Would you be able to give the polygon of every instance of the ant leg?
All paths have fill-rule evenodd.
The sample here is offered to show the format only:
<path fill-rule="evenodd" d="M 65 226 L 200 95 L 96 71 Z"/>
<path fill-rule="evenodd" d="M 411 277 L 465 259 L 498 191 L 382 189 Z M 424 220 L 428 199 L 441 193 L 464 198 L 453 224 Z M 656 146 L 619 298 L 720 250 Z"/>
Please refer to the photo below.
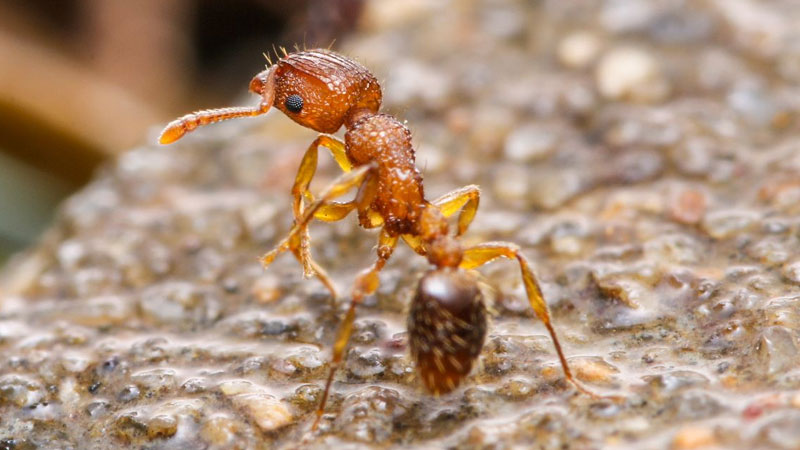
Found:
<path fill-rule="evenodd" d="M 359 208 L 359 224 L 362 228 L 367 229 L 372 229 L 384 226 L 384 220 L 379 212 L 369 207 L 365 208 Z"/>
<path fill-rule="evenodd" d="M 340 326 L 333 348 L 329 372 L 322 398 L 316 413 L 316 418 L 311 430 L 316 430 L 323 414 L 330 391 L 333 378 L 343 359 L 345 350 L 353 329 L 356 306 L 361 303 L 364 297 L 375 292 L 379 285 L 379 278 L 378 274 L 392 254 L 398 241 L 398 236 L 390 236 L 384 228 L 380 233 L 377 252 L 378 258 L 371 268 L 366 269 L 358 275 L 355 281 L 350 305 L 346 315 Z"/>
<path fill-rule="evenodd" d="M 438 207 L 441 212 L 445 217 L 449 217 L 460 210 L 458 221 L 458 227 L 457 236 L 462 235 L 470 225 L 478 209 L 480 198 L 480 188 L 476 185 L 469 185 L 445 194 L 433 201 L 432 204 Z"/>
<path fill-rule="evenodd" d="M 329 286 L 330 281 L 321 269 L 311 258 L 309 252 L 303 250 L 302 238 L 309 223 L 319 215 L 324 217 L 327 213 L 328 218 L 343 217 L 355 207 L 345 203 L 336 203 L 332 200 L 345 194 L 354 188 L 360 187 L 359 194 L 364 190 L 363 186 L 371 186 L 375 184 L 373 174 L 374 165 L 362 165 L 348 173 L 343 174 L 324 190 L 319 199 L 312 203 L 304 210 L 291 229 L 287 237 L 282 240 L 279 245 L 261 258 L 262 266 L 267 267 L 281 253 L 290 250 L 300 259 L 304 269 L 304 274 L 308 275 L 316 273 L 322 282 Z M 336 293 L 332 290 L 334 297 Z"/>
<path fill-rule="evenodd" d="M 444 217 L 449 217 L 459 211 L 457 236 L 461 236 L 467 229 L 476 215 L 480 200 L 480 188 L 476 185 L 468 185 L 445 194 L 430 203 L 438 208 Z M 404 234 L 401 238 L 418 254 L 424 256 L 428 253 L 422 240 L 419 236 L 411 234 Z"/>
<path fill-rule="evenodd" d="M 308 262 L 315 275 L 331 294 L 334 299 L 338 298 L 338 293 L 336 289 L 335 285 L 330 277 L 325 270 L 314 261 L 309 258 Z M 293 250 L 294 255 L 298 260 L 302 261 L 302 257 L 300 253 Z"/>
<path fill-rule="evenodd" d="M 364 270 L 358 275 L 354 283 L 352 298 L 353 305 L 360 303 L 365 296 L 370 295 L 376 291 L 380 283 L 378 275 L 392 254 L 398 241 L 398 236 L 391 236 L 382 228 L 377 249 L 378 258 L 371 268 Z"/>
<path fill-rule="evenodd" d="M 418 235 L 408 234 L 404 234 L 401 236 L 408 246 L 418 254 L 423 256 L 427 256 L 427 251 L 422 239 Z"/>
<path fill-rule="evenodd" d="M 341 220 L 346 217 L 349 213 L 355 209 L 357 203 L 350 201 L 352 202 L 331 202 L 320 207 L 319 210 L 314 213 L 314 219 L 326 222 L 333 222 Z"/>
<path fill-rule="evenodd" d="M 310 204 L 302 213 L 291 229 L 288 236 L 274 249 L 263 256 L 261 260 L 263 265 L 268 266 L 277 255 L 293 248 L 299 248 L 300 235 L 307 226 L 316 216 L 318 212 L 322 215 L 329 211 L 347 204 L 336 203 L 332 200 L 345 194 L 354 188 L 359 187 L 368 179 L 374 178 L 369 176 L 375 168 L 373 164 L 359 166 L 356 170 L 343 174 L 324 190 L 319 199 Z"/>
<path fill-rule="evenodd" d="M 296 220 L 301 216 L 303 207 L 303 200 L 307 200 L 309 203 L 313 203 L 313 197 L 308 188 L 317 168 L 318 160 L 318 148 L 321 146 L 330 150 L 336 162 L 344 172 L 350 172 L 353 166 L 348 157 L 347 157 L 345 143 L 336 138 L 328 135 L 319 135 L 311 144 L 307 149 L 301 161 L 292 190 L 292 194 L 294 198 L 293 207 L 294 216 Z"/>
<path fill-rule="evenodd" d="M 352 171 L 352 164 L 346 154 L 346 148 L 343 142 L 331 136 L 325 135 L 319 135 L 307 149 L 301 161 L 292 190 L 293 200 L 293 211 L 295 222 L 301 217 L 304 207 L 304 200 L 311 204 L 315 200 L 309 190 L 309 186 L 317 168 L 318 160 L 318 148 L 321 146 L 329 149 L 337 163 L 344 172 Z M 353 209 L 346 204 L 325 205 L 317 217 L 323 220 L 331 221 L 340 219 L 348 214 Z M 314 269 L 314 267 L 305 261 L 310 261 L 310 236 L 305 226 L 300 237 L 299 246 L 300 252 L 295 254 L 303 264 L 305 269 Z M 305 275 L 310 276 L 309 270 L 305 270 Z"/>
<path fill-rule="evenodd" d="M 529 301 L 538 318 L 543 322 L 551 337 L 566 378 L 572 384 L 581 392 L 594 398 L 598 398 L 599 396 L 583 386 L 574 378 L 562 350 L 557 336 L 551 322 L 549 310 L 546 302 L 543 297 L 540 287 L 527 259 L 523 256 L 518 246 L 512 243 L 502 242 L 489 242 L 465 249 L 460 267 L 466 269 L 472 269 L 483 265 L 497 258 L 502 257 L 517 260 L 520 266 L 521 273 Z"/>
<path fill-rule="evenodd" d="M 313 274 L 322 282 L 329 291 L 334 299 L 339 297 L 333 282 L 325 270 L 311 258 L 310 251 L 308 251 L 304 254 L 301 250 L 303 244 L 299 241 L 292 249 L 293 253 L 298 261 L 302 264 L 309 264 Z M 330 202 L 332 203 L 323 205 L 314 213 L 314 219 L 329 222 L 337 221 L 342 219 L 348 215 L 356 206 L 355 202 L 337 203 L 339 202 Z"/>

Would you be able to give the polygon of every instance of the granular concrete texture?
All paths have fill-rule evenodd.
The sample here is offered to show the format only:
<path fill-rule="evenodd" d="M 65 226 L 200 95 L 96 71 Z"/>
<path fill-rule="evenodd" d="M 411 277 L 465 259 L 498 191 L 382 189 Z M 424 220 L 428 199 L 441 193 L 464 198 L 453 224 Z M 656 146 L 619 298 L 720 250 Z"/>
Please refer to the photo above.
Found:
<path fill-rule="evenodd" d="M 518 242 L 535 265 L 567 353 L 579 379 L 601 394 L 620 396 L 621 402 L 588 398 L 566 384 L 547 335 L 530 310 L 514 263 L 498 261 L 482 269 L 493 316 L 479 364 L 456 392 L 436 399 L 423 392 L 407 350 L 404 312 L 427 263 L 403 246 L 381 274 L 382 288 L 360 307 L 354 335 L 319 431 L 309 431 L 327 371 L 330 346 L 348 298 L 333 301 L 318 280 L 303 280 L 298 262 L 284 255 L 265 271 L 257 258 L 284 236 L 291 223 L 290 186 L 301 155 L 314 136 L 279 114 L 210 126 L 167 148 L 149 144 L 131 150 L 103 169 L 85 189 L 67 201 L 42 243 L 9 262 L 0 281 L 0 448 L 463 448 L 800 448 L 800 64 L 800 8 L 795 1 L 443 0 L 369 3 L 360 32 L 338 48 L 371 68 L 383 83 L 386 110 L 409 122 L 430 199 L 471 182 L 483 186 L 482 206 L 465 240 L 470 243 L 500 239 Z M 312 226 L 313 253 L 346 294 L 355 275 L 373 259 L 376 233 L 359 229 L 353 219 Z M 318 190 L 338 174 L 327 155 L 311 189 Z"/>

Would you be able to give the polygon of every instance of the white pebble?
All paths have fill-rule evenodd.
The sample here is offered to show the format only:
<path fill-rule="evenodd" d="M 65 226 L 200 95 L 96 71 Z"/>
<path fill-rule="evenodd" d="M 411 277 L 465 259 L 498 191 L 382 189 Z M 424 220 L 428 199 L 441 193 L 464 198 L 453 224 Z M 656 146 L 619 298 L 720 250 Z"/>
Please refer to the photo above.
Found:
<path fill-rule="evenodd" d="M 603 56 L 596 70 L 596 79 L 597 87 L 601 95 L 610 100 L 623 100 L 647 103 L 662 101 L 669 94 L 669 85 L 662 72 L 658 62 L 651 54 L 641 49 L 630 47 L 621 47 L 613 50 Z"/>
<path fill-rule="evenodd" d="M 572 69 L 583 69 L 589 66 L 596 59 L 601 47 L 600 41 L 594 34 L 584 31 L 580 31 L 568 35 L 559 42 L 557 50 L 557 55 L 560 62 L 565 66 Z"/>

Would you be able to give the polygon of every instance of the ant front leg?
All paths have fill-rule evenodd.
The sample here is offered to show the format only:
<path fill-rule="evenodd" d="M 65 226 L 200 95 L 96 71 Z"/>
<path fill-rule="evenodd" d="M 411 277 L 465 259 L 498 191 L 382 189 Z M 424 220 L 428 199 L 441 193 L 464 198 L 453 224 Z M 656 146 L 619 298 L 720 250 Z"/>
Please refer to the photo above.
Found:
<path fill-rule="evenodd" d="M 280 254 L 289 250 L 299 259 L 304 268 L 304 273 L 316 275 L 331 292 L 335 299 L 338 296 L 331 280 L 320 266 L 311 258 L 310 253 L 302 251 L 303 245 L 302 239 L 306 232 L 308 224 L 315 218 L 327 221 L 339 220 L 344 217 L 360 203 L 358 199 L 366 196 L 365 192 L 373 192 L 376 181 L 374 175 L 374 166 L 370 164 L 361 166 L 340 176 L 329 186 L 324 190 L 319 199 L 308 205 L 292 227 L 287 237 L 283 239 L 277 247 L 263 256 L 260 261 L 265 268 Z M 355 188 L 360 188 L 355 202 L 337 203 L 332 200 L 345 194 Z"/>
<path fill-rule="evenodd" d="M 432 202 L 441 212 L 444 217 L 449 217 L 459 211 L 458 226 L 457 236 L 461 236 L 467 229 L 473 220 L 478 208 L 480 200 L 480 188 L 476 185 L 468 185 L 443 195 Z"/>
<path fill-rule="evenodd" d="M 543 322 L 551 337 L 563 370 L 567 380 L 581 392 L 593 398 L 598 398 L 599 396 L 583 386 L 574 378 L 563 352 L 555 330 L 552 325 L 549 310 L 537 280 L 527 260 L 522 254 L 518 246 L 512 243 L 502 242 L 489 242 L 465 249 L 460 267 L 464 269 L 474 269 L 501 257 L 512 259 L 516 259 L 519 263 L 522 277 L 530 304 L 539 319 Z"/>
<path fill-rule="evenodd" d="M 316 418 L 311 430 L 316 430 L 323 414 L 330 391 L 333 378 L 344 357 L 344 353 L 353 330 L 356 306 L 361 303 L 364 297 L 375 292 L 379 286 L 379 273 L 392 254 L 398 241 L 398 237 L 389 235 L 386 230 L 382 228 L 379 239 L 377 252 L 378 258 L 373 266 L 360 273 L 355 280 L 350 305 L 346 315 L 340 326 L 333 348 L 329 372 L 322 398 L 316 413 Z"/>
<path fill-rule="evenodd" d="M 345 144 L 337 138 L 327 135 L 319 135 L 308 148 L 303 157 L 292 189 L 293 201 L 293 209 L 295 220 L 299 219 L 302 214 L 304 199 L 309 203 L 313 203 L 313 196 L 309 190 L 310 183 L 316 171 L 318 163 L 318 148 L 321 146 L 330 150 L 335 160 L 341 169 L 346 173 L 352 171 L 353 165 L 347 156 Z"/>
<path fill-rule="evenodd" d="M 352 171 L 352 164 L 347 156 L 345 144 L 334 137 L 326 135 L 319 135 L 307 149 L 301 161 L 292 190 L 293 200 L 293 211 L 295 222 L 299 221 L 304 209 L 304 202 L 313 203 L 314 199 L 308 188 L 316 170 L 318 163 L 318 148 L 321 146 L 329 149 L 340 168 L 346 173 Z M 308 277 L 317 272 L 319 266 L 311 263 L 310 250 L 310 236 L 306 226 L 299 237 L 299 251 L 295 253 L 298 259 L 304 265 L 304 276 Z M 327 221 L 339 220 L 348 214 L 355 205 L 348 203 L 334 203 L 325 205 L 317 218 Z"/>

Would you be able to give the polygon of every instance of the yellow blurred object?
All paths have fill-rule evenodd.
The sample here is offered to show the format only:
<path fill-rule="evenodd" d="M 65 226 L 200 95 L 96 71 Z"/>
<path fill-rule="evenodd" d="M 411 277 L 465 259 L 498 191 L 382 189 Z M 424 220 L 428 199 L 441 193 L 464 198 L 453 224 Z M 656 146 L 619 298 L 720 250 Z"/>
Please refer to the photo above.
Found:
<path fill-rule="evenodd" d="M 0 32 L 0 60 L 15 63 L 0 65 L 0 127 L 2 134 L 0 145 L 22 160 L 30 162 L 45 170 L 61 173 L 72 182 L 83 182 L 100 159 L 141 141 L 143 129 L 156 122 L 160 116 L 151 107 L 95 74 L 53 51 Z"/>

